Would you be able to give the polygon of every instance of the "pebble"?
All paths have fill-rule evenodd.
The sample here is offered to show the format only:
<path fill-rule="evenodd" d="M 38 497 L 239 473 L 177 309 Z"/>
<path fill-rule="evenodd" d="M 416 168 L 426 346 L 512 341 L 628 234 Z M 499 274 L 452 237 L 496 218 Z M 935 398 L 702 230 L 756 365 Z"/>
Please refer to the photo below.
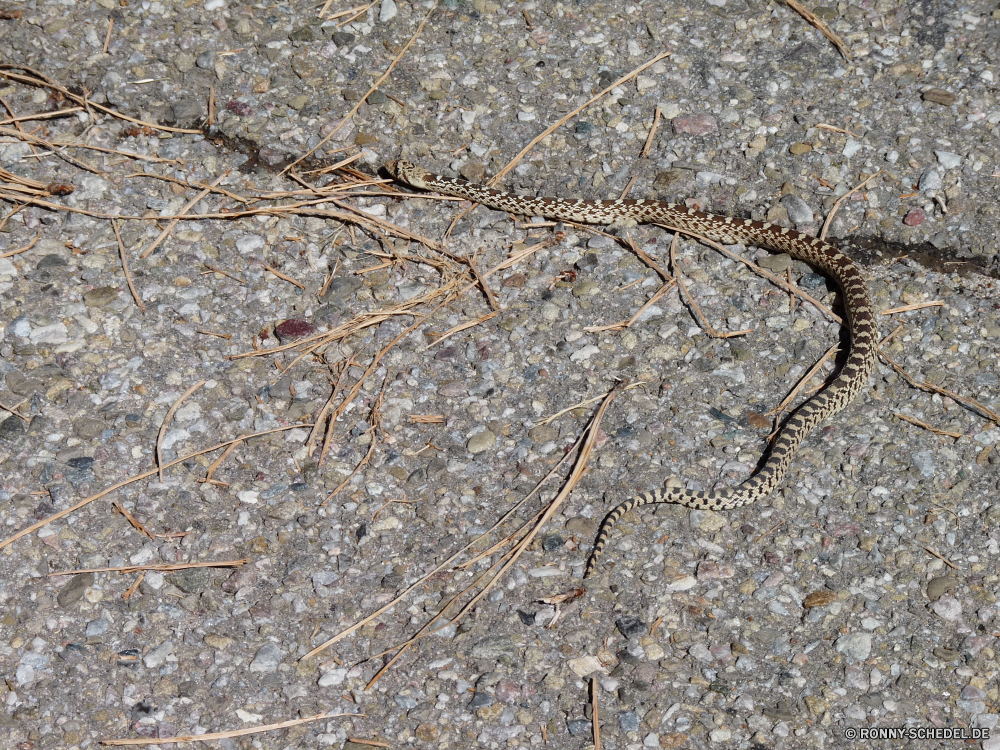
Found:
<path fill-rule="evenodd" d="M 275 672 L 278 668 L 281 662 L 281 651 L 277 644 L 270 642 L 258 649 L 254 657 L 249 666 L 250 672 L 270 673 Z"/>
<path fill-rule="evenodd" d="M 379 13 L 379 23 L 385 23 L 393 19 L 397 14 L 397 7 L 394 0 L 382 0 Z"/>
<path fill-rule="evenodd" d="M 908 226 L 920 226 L 925 220 L 925 215 L 922 209 L 918 208 L 914 208 L 907 212 L 907 213 L 902 222 Z"/>
<path fill-rule="evenodd" d="M 496 443 L 497 438 L 495 434 L 486 428 L 475 434 L 468 440 L 467 447 L 468 451 L 473 454 L 478 454 L 493 448 Z"/>
<path fill-rule="evenodd" d="M 143 657 L 143 664 L 148 669 L 157 669 L 166 663 L 173 651 L 174 645 L 172 641 L 166 641 L 150 651 Z"/>
<path fill-rule="evenodd" d="M 960 166 L 962 162 L 962 157 L 959 155 L 951 152 L 936 150 L 935 154 L 940 165 L 947 170 L 954 169 Z"/>
<path fill-rule="evenodd" d="M 950 595 L 943 595 L 931 604 L 931 610 L 942 619 L 949 622 L 958 622 L 962 620 L 962 605 L 956 598 Z"/>
<path fill-rule="evenodd" d="M 719 132 L 718 122 L 712 115 L 704 114 L 696 114 L 694 115 L 686 115 L 672 118 L 671 123 L 675 134 L 682 135 L 705 136 Z"/>
<path fill-rule="evenodd" d="M 940 171 L 937 167 L 932 167 L 923 172 L 919 180 L 918 185 L 919 190 L 924 191 L 939 190 L 943 185 L 943 179 Z"/>
<path fill-rule="evenodd" d="M 637 618 L 632 616 L 624 616 L 616 619 L 616 625 L 621 634 L 626 638 L 635 638 L 647 634 L 647 627 L 644 622 Z"/>
<path fill-rule="evenodd" d="M 922 99 L 925 101 L 945 106 L 953 105 L 957 100 L 955 94 L 939 88 L 932 88 L 923 92 Z"/>
<path fill-rule="evenodd" d="M 619 725 L 622 732 L 638 732 L 640 724 L 640 719 L 638 715 L 635 711 L 625 711 L 618 714 Z"/>
<path fill-rule="evenodd" d="M 837 639 L 835 643 L 835 648 L 837 652 L 845 655 L 858 661 L 863 661 L 868 658 L 872 647 L 872 636 L 866 633 L 854 633 L 844 635 Z"/>
<path fill-rule="evenodd" d="M 236 240 L 236 248 L 242 254 L 247 254 L 258 253 L 265 248 L 266 242 L 262 236 L 254 234 L 245 234 Z"/>
<path fill-rule="evenodd" d="M 803 199 L 792 193 L 788 193 L 781 198 L 781 202 L 788 214 L 788 216 L 794 225 L 799 226 L 812 223 L 814 220 L 813 211 Z"/>
<path fill-rule="evenodd" d="M 932 579 L 928 582 L 926 592 L 928 599 L 933 602 L 939 599 L 942 595 L 946 594 L 956 588 L 959 584 L 958 580 L 951 576 L 940 576 Z"/>

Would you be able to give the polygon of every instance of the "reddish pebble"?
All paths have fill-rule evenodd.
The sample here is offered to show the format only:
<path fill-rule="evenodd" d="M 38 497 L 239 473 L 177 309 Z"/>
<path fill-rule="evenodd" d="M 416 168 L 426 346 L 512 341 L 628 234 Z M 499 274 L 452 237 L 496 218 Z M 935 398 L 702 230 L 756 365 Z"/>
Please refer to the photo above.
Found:
<path fill-rule="evenodd" d="M 233 99 L 228 102 L 227 109 L 238 116 L 245 117 L 251 116 L 253 112 L 252 108 L 249 104 Z"/>
<path fill-rule="evenodd" d="M 908 212 L 903 221 L 907 226 L 917 226 L 923 223 L 925 219 L 925 215 L 922 209 L 914 208 Z"/>
<path fill-rule="evenodd" d="M 279 324 L 275 327 L 274 332 L 281 341 L 293 340 L 316 333 L 316 328 L 310 323 L 306 321 L 298 319 L 288 319 Z"/>
<path fill-rule="evenodd" d="M 688 134 L 698 136 L 704 136 L 713 133 L 718 133 L 718 125 L 716 120 L 713 116 L 706 114 L 698 114 L 694 115 L 687 115 L 674 118 L 670 121 L 676 134 Z"/>

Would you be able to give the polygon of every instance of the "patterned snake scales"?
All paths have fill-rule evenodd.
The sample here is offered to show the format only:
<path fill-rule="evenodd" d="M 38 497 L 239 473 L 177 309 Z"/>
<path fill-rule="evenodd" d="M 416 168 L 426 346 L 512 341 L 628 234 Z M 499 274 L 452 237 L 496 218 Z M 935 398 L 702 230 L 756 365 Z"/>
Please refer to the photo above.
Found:
<path fill-rule="evenodd" d="M 386 170 L 397 180 L 412 187 L 467 199 L 500 211 L 591 224 L 613 224 L 622 220 L 665 225 L 670 228 L 693 232 L 725 244 L 745 243 L 788 254 L 826 271 L 840 286 L 852 341 L 849 356 L 837 378 L 823 390 L 800 406 L 784 424 L 762 468 L 737 486 L 705 492 L 674 488 L 642 492 L 614 508 L 604 519 L 583 577 L 590 576 L 616 522 L 626 513 L 639 506 L 655 503 L 674 503 L 697 509 L 722 510 L 742 507 L 768 495 L 782 480 L 797 448 L 814 427 L 849 404 L 866 384 L 876 362 L 878 333 L 875 309 L 864 278 L 858 266 L 836 247 L 820 239 L 773 224 L 713 215 L 662 201 L 637 199 L 593 200 L 522 197 L 458 179 L 444 178 L 403 160 L 387 163 Z"/>

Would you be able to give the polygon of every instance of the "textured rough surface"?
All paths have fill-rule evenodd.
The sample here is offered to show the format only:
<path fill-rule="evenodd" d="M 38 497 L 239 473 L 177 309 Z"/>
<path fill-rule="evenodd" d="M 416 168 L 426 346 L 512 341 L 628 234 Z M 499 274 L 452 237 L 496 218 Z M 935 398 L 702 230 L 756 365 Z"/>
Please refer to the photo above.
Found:
<path fill-rule="evenodd" d="M 302 4 L 32 0 L 0 6 L 0 64 L 33 68 L 88 99 L 83 110 L 51 90 L 0 78 L 0 123 L 0 193 L 19 178 L 49 187 L 53 209 L 0 199 L 0 523 L 9 536 L 137 475 L 150 474 L 32 531 L 0 550 L 0 746 L 86 749 L 109 737 L 157 737 L 241 729 L 326 711 L 362 713 L 214 743 L 221 747 L 365 749 L 348 738 L 427 748 L 579 748 L 589 744 L 595 690 L 603 748 L 729 747 L 828 748 L 844 746 L 847 728 L 874 726 L 997 728 L 1000 427 L 946 395 L 916 389 L 883 361 L 853 402 L 801 443 L 780 487 L 754 506 L 719 512 L 649 505 L 623 518 L 595 580 L 580 581 L 601 517 L 644 487 L 715 492 L 741 483 L 757 468 L 776 407 L 832 344 L 845 345 L 843 327 L 734 260 L 682 239 L 675 253 L 690 295 L 714 329 L 745 335 L 713 339 L 674 288 L 656 298 L 668 260 L 672 234 L 656 226 L 619 227 L 608 234 L 390 190 L 379 183 L 298 214 L 235 216 L 240 196 L 286 191 L 282 205 L 323 197 L 296 191 L 337 186 L 343 176 L 311 170 L 345 159 L 366 176 L 391 159 L 410 160 L 444 176 L 486 182 L 545 128 L 659 53 L 671 52 L 546 137 L 497 186 L 526 197 L 663 199 L 699 211 L 775 224 L 815 236 L 837 200 L 880 167 L 883 173 L 841 202 L 829 236 L 862 267 L 877 310 L 910 309 L 880 318 L 885 353 L 917 380 L 1000 408 L 997 173 L 1000 153 L 994 6 L 967 3 L 854 0 L 811 7 L 852 49 L 850 62 L 784 3 L 443 0 L 378 91 L 369 91 L 418 28 L 430 2 L 379 2 L 352 19 L 353 2 Z M 524 555 L 466 616 L 419 641 L 372 685 L 386 658 L 501 557 L 491 546 L 533 516 L 557 490 L 553 479 L 470 553 L 490 553 L 467 568 L 435 574 L 387 612 L 308 660 L 307 652 L 381 607 L 500 519 L 558 464 L 594 413 L 597 398 L 622 377 L 645 385 L 619 394 L 597 433 L 588 472 Z M 517 257 L 452 301 L 372 360 L 420 317 L 394 313 L 298 360 L 308 341 L 366 314 L 416 304 L 474 266 L 482 274 Z M 779 257 L 765 265 L 839 312 L 842 297 L 832 280 L 804 261 Z M 354 407 L 338 415 L 322 464 L 306 442 L 339 379 L 331 411 L 358 385 Z M 156 570 L 158 566 L 246 559 L 237 569 Z M 114 214 L 144 313 L 124 284 Z M 387 225 L 368 230 L 328 214 L 352 209 Z M 281 428 L 232 449 L 194 455 L 225 440 Z M 832 360 L 790 405 L 792 409 L 835 372 Z M 196 198 L 154 253 L 138 256 Z M 17 126 L 57 148 L 14 142 Z M 157 476 L 157 440 L 164 462 L 183 459 Z M 753 261 L 770 257 L 752 246 L 738 252 Z M 153 127 L 101 114 L 101 105 Z M 199 381 L 162 430 L 168 410 Z M 281 170 L 318 145 L 315 159 Z"/>

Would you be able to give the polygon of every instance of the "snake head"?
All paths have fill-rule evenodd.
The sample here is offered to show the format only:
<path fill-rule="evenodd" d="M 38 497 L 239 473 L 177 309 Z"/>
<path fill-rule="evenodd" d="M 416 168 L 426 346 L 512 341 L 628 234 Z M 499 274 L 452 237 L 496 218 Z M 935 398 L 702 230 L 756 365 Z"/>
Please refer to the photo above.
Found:
<path fill-rule="evenodd" d="M 400 160 L 393 160 L 386 163 L 384 167 L 387 172 L 396 180 L 415 188 L 424 189 L 428 189 L 426 179 L 434 176 L 430 173 L 408 161 Z"/>

